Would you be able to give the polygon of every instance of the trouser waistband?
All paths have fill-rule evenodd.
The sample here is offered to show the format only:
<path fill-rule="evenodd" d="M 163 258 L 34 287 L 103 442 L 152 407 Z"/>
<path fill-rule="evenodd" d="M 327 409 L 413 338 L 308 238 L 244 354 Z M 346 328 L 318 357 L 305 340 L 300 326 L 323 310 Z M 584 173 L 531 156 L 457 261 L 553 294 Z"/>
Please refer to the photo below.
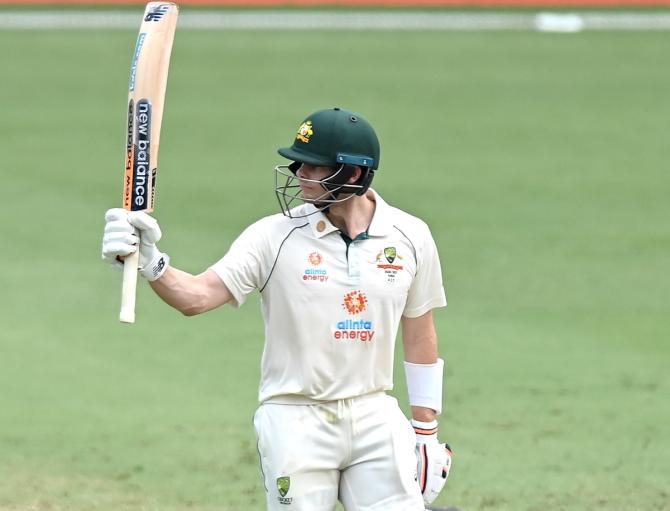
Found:
<path fill-rule="evenodd" d="M 271 397 L 260 403 L 260 405 L 267 404 L 305 405 L 318 405 L 323 404 L 336 403 L 339 401 L 348 401 L 365 400 L 386 395 L 386 391 L 374 391 L 369 393 L 357 396 L 352 396 L 340 399 L 326 400 L 321 400 L 315 399 L 302 395 L 280 395 Z"/>

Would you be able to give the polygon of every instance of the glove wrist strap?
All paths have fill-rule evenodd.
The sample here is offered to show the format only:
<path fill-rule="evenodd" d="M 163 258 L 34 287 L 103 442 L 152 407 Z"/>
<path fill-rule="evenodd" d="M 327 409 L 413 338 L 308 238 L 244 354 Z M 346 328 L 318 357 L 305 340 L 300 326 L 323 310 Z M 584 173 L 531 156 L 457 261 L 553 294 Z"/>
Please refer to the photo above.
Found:
<path fill-rule="evenodd" d="M 416 436 L 416 440 L 417 444 L 436 443 L 438 442 L 437 438 L 438 424 L 437 420 L 426 422 L 411 419 L 411 425 L 413 426 Z"/>
<path fill-rule="evenodd" d="M 429 422 L 420 421 L 415 419 L 411 419 L 411 423 L 418 435 L 419 434 L 432 434 L 437 432 L 438 426 L 438 421 L 434 420 Z"/>
<path fill-rule="evenodd" d="M 151 262 L 147 265 L 140 268 L 139 272 L 143 277 L 149 281 L 154 281 L 160 278 L 165 272 L 169 264 L 170 260 L 169 256 L 157 250 L 153 256 Z"/>

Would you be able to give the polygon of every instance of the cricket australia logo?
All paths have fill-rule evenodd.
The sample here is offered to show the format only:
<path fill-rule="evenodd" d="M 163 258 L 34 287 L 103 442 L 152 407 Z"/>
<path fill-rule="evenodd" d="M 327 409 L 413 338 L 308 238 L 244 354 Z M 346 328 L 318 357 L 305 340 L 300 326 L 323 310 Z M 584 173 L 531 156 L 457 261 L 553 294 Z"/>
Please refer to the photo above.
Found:
<path fill-rule="evenodd" d="M 152 8 L 145 16 L 143 21 L 152 22 L 160 21 L 165 15 L 169 9 L 169 5 L 165 4 L 162 4 Z"/>
<path fill-rule="evenodd" d="M 309 120 L 302 123 L 298 129 L 298 132 L 295 138 L 307 144 L 310 140 L 310 137 L 314 134 L 312 122 Z"/>
<path fill-rule="evenodd" d="M 337 340 L 358 340 L 362 342 L 368 342 L 373 340 L 375 333 L 373 322 L 365 319 L 354 319 L 349 318 L 337 322 L 333 331 L 333 337 Z M 358 316 L 367 310 L 368 300 L 366 294 L 359 290 L 345 294 L 342 304 L 342 306 L 350 316 Z"/>
<path fill-rule="evenodd" d="M 278 500 L 280 504 L 291 504 L 293 498 L 287 498 L 286 496 L 290 489 L 290 477 L 286 476 L 283 476 L 276 479 L 277 487 L 279 494 Z"/>
<path fill-rule="evenodd" d="M 403 264 L 399 264 L 403 258 L 397 252 L 396 247 L 387 247 L 377 254 L 376 259 L 377 268 L 383 270 L 386 277 L 387 282 L 392 285 L 395 282 L 398 272 L 404 269 Z"/>

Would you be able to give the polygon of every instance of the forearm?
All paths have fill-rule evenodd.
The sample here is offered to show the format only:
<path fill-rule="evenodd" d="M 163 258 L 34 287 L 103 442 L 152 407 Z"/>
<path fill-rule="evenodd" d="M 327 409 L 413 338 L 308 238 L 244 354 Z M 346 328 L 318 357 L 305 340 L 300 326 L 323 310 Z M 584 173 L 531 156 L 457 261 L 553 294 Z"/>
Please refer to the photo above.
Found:
<path fill-rule="evenodd" d="M 437 336 L 425 340 L 425 342 L 408 344 L 405 348 L 405 360 L 413 364 L 435 364 L 437 361 Z M 437 417 L 437 412 L 431 408 L 423 406 L 412 406 L 412 418 L 424 422 L 433 422 Z"/>
<path fill-rule="evenodd" d="M 405 334 L 404 341 L 404 355 L 406 361 L 416 364 L 432 364 L 436 362 L 438 358 L 438 347 L 437 336 L 434 328 L 427 328 L 425 332 L 420 332 L 420 335 L 409 335 Z"/>
<path fill-rule="evenodd" d="M 210 269 L 196 276 L 170 266 L 170 258 L 159 250 L 155 243 L 161 239 L 161 231 L 156 220 L 142 211 L 129 212 L 120 208 L 114 208 L 107 211 L 105 215 L 106 224 L 103 238 L 102 257 L 111 264 L 120 266 L 124 257 L 139 250 L 140 275 L 147 279 L 158 296 L 168 304 L 188 316 L 199 314 L 215 308 L 233 300 L 233 296 L 226 285 L 216 272 Z M 139 230 L 140 236 L 136 235 Z"/>
<path fill-rule="evenodd" d="M 209 298 L 208 287 L 202 274 L 197 276 L 191 274 L 173 267 L 169 266 L 161 277 L 154 281 L 150 282 L 151 287 L 162 300 L 182 313 L 187 316 L 193 316 L 214 308 L 214 306 Z"/>
<path fill-rule="evenodd" d="M 438 355 L 437 342 L 437 337 L 433 329 L 432 335 L 428 335 L 424 338 L 420 339 L 413 339 L 409 342 L 405 343 L 405 361 L 415 364 L 433 364 L 437 362 Z M 430 422 L 435 420 L 437 415 L 436 411 L 431 408 L 420 406 L 411 406 L 412 418 L 424 422 Z"/>
<path fill-rule="evenodd" d="M 403 319 L 403 334 L 404 356 L 406 363 L 406 376 L 411 377 L 413 381 L 408 383 L 408 388 L 416 394 L 439 395 L 441 400 L 441 389 L 442 361 L 438 360 L 438 345 L 437 334 L 433 322 L 431 312 L 421 317 L 411 319 L 407 318 Z M 423 422 L 431 422 L 435 420 L 441 409 L 441 403 L 427 407 L 423 401 L 431 402 L 431 399 L 420 396 L 419 403 L 411 403 L 412 417 L 416 420 Z"/>

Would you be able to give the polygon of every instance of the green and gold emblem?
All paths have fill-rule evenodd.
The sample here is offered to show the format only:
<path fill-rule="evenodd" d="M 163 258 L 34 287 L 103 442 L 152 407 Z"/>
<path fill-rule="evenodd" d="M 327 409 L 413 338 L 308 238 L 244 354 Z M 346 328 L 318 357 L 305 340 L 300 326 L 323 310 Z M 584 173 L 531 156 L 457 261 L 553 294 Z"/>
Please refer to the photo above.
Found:
<path fill-rule="evenodd" d="M 396 248 L 394 247 L 388 247 L 384 249 L 384 255 L 387 260 L 390 264 L 392 264 L 396 258 L 397 254 Z"/>
<path fill-rule="evenodd" d="M 277 478 L 277 487 L 281 497 L 285 497 L 289 491 L 290 487 L 290 477 L 286 476 L 281 477 Z"/>
<path fill-rule="evenodd" d="M 312 121 L 308 120 L 299 125 L 298 132 L 295 138 L 305 143 L 309 143 L 311 137 L 314 133 L 312 123 Z"/>

